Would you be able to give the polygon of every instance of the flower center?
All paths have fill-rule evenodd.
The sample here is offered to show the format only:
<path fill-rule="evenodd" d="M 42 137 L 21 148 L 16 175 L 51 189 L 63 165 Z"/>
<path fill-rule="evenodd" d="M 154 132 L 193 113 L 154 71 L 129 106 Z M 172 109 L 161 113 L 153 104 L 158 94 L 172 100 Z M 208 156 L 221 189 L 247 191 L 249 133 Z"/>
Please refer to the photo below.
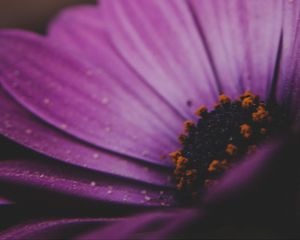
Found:
<path fill-rule="evenodd" d="M 180 135 L 179 139 L 182 144 L 182 149 L 175 151 L 170 154 L 175 165 L 174 173 L 177 184 L 176 186 L 182 196 L 186 198 L 196 197 L 205 188 L 213 185 L 217 183 L 219 178 L 224 172 L 235 164 L 245 155 L 254 152 L 258 144 L 269 137 L 280 129 L 285 118 L 281 107 L 275 103 L 270 103 L 266 104 L 250 91 L 246 91 L 238 100 L 231 101 L 230 98 L 223 94 L 219 96 L 219 101 L 215 106 L 213 110 L 209 112 L 205 106 L 200 107 L 195 113 L 199 118 L 197 124 L 189 120 L 184 123 L 184 134 Z"/>

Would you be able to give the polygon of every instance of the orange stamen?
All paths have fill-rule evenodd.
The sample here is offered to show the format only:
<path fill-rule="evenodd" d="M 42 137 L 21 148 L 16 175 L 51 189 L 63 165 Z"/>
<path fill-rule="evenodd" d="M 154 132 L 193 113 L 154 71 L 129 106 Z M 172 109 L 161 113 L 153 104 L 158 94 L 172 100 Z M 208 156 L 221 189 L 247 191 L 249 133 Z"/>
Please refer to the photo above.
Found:
<path fill-rule="evenodd" d="M 252 130 L 250 125 L 246 124 L 242 124 L 240 127 L 240 132 L 243 136 L 243 137 L 247 139 L 251 137 L 250 136 L 252 135 Z"/>

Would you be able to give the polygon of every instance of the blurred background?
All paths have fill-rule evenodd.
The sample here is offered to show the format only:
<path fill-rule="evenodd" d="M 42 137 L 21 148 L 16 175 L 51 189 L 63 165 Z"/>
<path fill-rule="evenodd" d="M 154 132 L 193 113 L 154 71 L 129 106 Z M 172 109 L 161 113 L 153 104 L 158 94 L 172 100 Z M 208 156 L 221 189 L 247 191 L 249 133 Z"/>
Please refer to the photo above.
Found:
<path fill-rule="evenodd" d="M 95 3 L 97 0 L 0 0 L 0 28 L 19 28 L 31 30 L 39 32 L 45 32 L 46 27 L 49 20 L 59 12 L 62 8 L 73 5 L 87 3 Z"/>

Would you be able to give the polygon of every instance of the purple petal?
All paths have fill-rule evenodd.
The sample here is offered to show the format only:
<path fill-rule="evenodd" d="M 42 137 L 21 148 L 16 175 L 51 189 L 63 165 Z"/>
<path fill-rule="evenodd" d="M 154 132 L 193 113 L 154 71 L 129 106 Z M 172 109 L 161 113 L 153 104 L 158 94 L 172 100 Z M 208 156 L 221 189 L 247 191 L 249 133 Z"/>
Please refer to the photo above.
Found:
<path fill-rule="evenodd" d="M 74 218 L 70 219 L 66 218 L 67 219 L 60 219 L 38 220 L 33 221 L 20 225 L 16 226 L 12 228 L 1 233 L 0 236 L 1 239 L 37 239 L 67 239 L 74 238 L 75 236 L 92 228 L 99 227 L 111 222 L 116 221 L 118 219 L 84 218 Z"/>
<path fill-rule="evenodd" d="M 241 1 L 237 0 L 223 1 L 204 1 L 190 0 L 191 8 L 195 12 L 199 27 L 203 31 L 203 35 L 207 42 L 207 46 L 212 55 L 216 69 L 220 75 L 221 81 L 226 90 L 226 84 L 232 82 L 236 85 L 235 93 L 244 89 L 248 89 L 264 97 L 268 94 L 269 86 L 272 80 L 277 52 L 282 26 L 282 1 Z"/>
<path fill-rule="evenodd" d="M 118 80 L 117 82 L 101 68 L 96 68 L 91 64 L 71 57 L 66 52 L 60 51 L 49 44 L 42 38 L 26 32 L 2 32 L 0 40 L 2 46 L 0 51 L 1 61 L 1 82 L 6 91 L 30 111 L 57 128 L 91 144 L 157 164 L 170 166 L 170 159 L 161 159 L 161 155 L 165 155 L 178 147 L 176 130 L 179 131 L 180 119 L 165 105 L 145 88 L 135 82 L 131 83 L 129 76 L 124 76 L 125 81 Z M 160 108 L 160 115 L 156 114 Z"/>
<path fill-rule="evenodd" d="M 127 158 L 107 152 L 72 137 L 43 122 L 27 111 L 10 97 L 0 87 L 0 133 L 23 145 L 42 153 L 69 163 L 94 170 L 127 178 L 163 186 L 171 186 L 170 177 L 171 171 L 166 169 L 132 159 Z"/>
<path fill-rule="evenodd" d="M 75 56 L 80 56 L 93 64 L 95 68 L 104 68 L 108 73 L 117 78 L 122 79 L 128 78 L 136 88 L 145 88 L 144 92 L 151 95 L 152 103 L 154 106 L 158 105 L 157 114 L 161 115 L 162 110 L 160 105 L 165 104 L 172 109 L 178 114 L 171 104 L 165 101 L 153 88 L 143 81 L 142 77 L 129 65 L 124 60 L 112 45 L 101 16 L 99 9 L 88 6 L 81 6 L 67 9 L 60 14 L 50 25 L 48 31 L 48 36 L 51 42 L 55 42 L 58 47 L 66 48 Z M 160 118 L 167 118 L 166 121 L 172 121 L 175 127 L 174 130 L 178 131 L 178 125 L 175 124 L 178 117 L 171 114 L 167 108 L 167 111 L 163 110 L 167 116 L 160 116 Z"/>
<path fill-rule="evenodd" d="M 205 51 L 193 22 L 192 17 L 184 1 L 153 1 L 101 1 L 100 8 L 106 29 L 109 33 L 115 47 L 125 61 L 150 85 L 154 88 L 171 104 L 186 117 L 191 117 L 196 107 L 202 104 L 212 104 L 217 93 L 217 88 L 212 69 L 206 55 Z M 188 108 L 187 106 L 188 101 L 192 101 L 194 108 Z"/>
<path fill-rule="evenodd" d="M 9 205 L 13 204 L 13 202 L 5 197 L 1 196 L 0 197 L 0 207 L 3 206 Z"/>
<path fill-rule="evenodd" d="M 96 205 L 95 208 L 102 206 L 105 203 L 115 203 L 123 205 L 146 206 L 166 206 L 173 205 L 175 202 L 172 196 L 173 192 L 168 189 L 151 185 L 145 184 L 135 181 L 97 173 L 83 169 L 73 167 L 59 163 L 38 159 L 32 159 L 28 160 L 12 160 L 0 162 L 0 182 L 7 184 L 1 189 L 13 197 L 22 198 L 26 199 L 31 196 L 26 195 L 20 196 L 17 191 L 24 191 L 24 189 L 33 190 L 34 201 L 42 201 L 44 194 L 35 193 L 34 188 L 43 192 L 55 193 L 58 196 L 67 197 L 69 200 L 69 204 L 72 204 L 72 199 L 76 200 L 80 199 L 82 204 L 86 201 Z M 52 196 L 52 201 L 55 201 L 56 196 Z"/>
<path fill-rule="evenodd" d="M 289 2 L 285 2 L 284 8 L 285 12 L 284 18 L 283 39 L 283 47 L 280 65 L 280 75 L 278 80 L 277 93 L 277 97 L 283 102 L 288 105 L 289 109 L 291 110 L 291 114 L 294 119 L 294 123 L 299 129 L 300 109 L 300 71 L 299 73 L 300 65 L 300 39 L 299 35 L 300 29 L 300 1 L 291 1 Z"/>
<path fill-rule="evenodd" d="M 163 211 L 150 213 L 146 213 L 129 218 L 124 220 L 109 224 L 109 225 L 86 233 L 86 234 L 79 236 L 78 239 L 145 239 L 158 239 L 172 239 L 177 236 L 173 234 L 187 227 L 187 225 L 194 221 L 201 216 L 197 209 L 177 209 L 170 211 Z"/>

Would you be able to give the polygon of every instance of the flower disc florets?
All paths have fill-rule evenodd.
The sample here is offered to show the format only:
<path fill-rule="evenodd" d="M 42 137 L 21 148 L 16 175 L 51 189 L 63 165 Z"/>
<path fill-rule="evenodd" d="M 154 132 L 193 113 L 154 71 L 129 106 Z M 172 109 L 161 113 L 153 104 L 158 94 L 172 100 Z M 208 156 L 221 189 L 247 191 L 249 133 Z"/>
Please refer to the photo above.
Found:
<path fill-rule="evenodd" d="M 254 151 L 257 145 L 279 130 L 283 124 L 285 118 L 282 110 L 279 105 L 272 103 L 265 104 L 261 99 L 247 90 L 239 99 L 233 101 L 225 95 L 220 95 L 219 100 L 214 109 L 209 112 L 205 106 L 200 107 L 195 113 L 199 118 L 197 124 L 189 120 L 184 123 L 184 133 L 179 138 L 182 144 L 182 149 L 176 151 L 170 154 L 175 165 L 174 173 L 177 184 L 177 189 L 180 191 L 181 195 L 189 198 L 197 196 L 203 188 L 216 184 L 220 176 L 228 169 L 238 162 L 241 157 Z"/>

